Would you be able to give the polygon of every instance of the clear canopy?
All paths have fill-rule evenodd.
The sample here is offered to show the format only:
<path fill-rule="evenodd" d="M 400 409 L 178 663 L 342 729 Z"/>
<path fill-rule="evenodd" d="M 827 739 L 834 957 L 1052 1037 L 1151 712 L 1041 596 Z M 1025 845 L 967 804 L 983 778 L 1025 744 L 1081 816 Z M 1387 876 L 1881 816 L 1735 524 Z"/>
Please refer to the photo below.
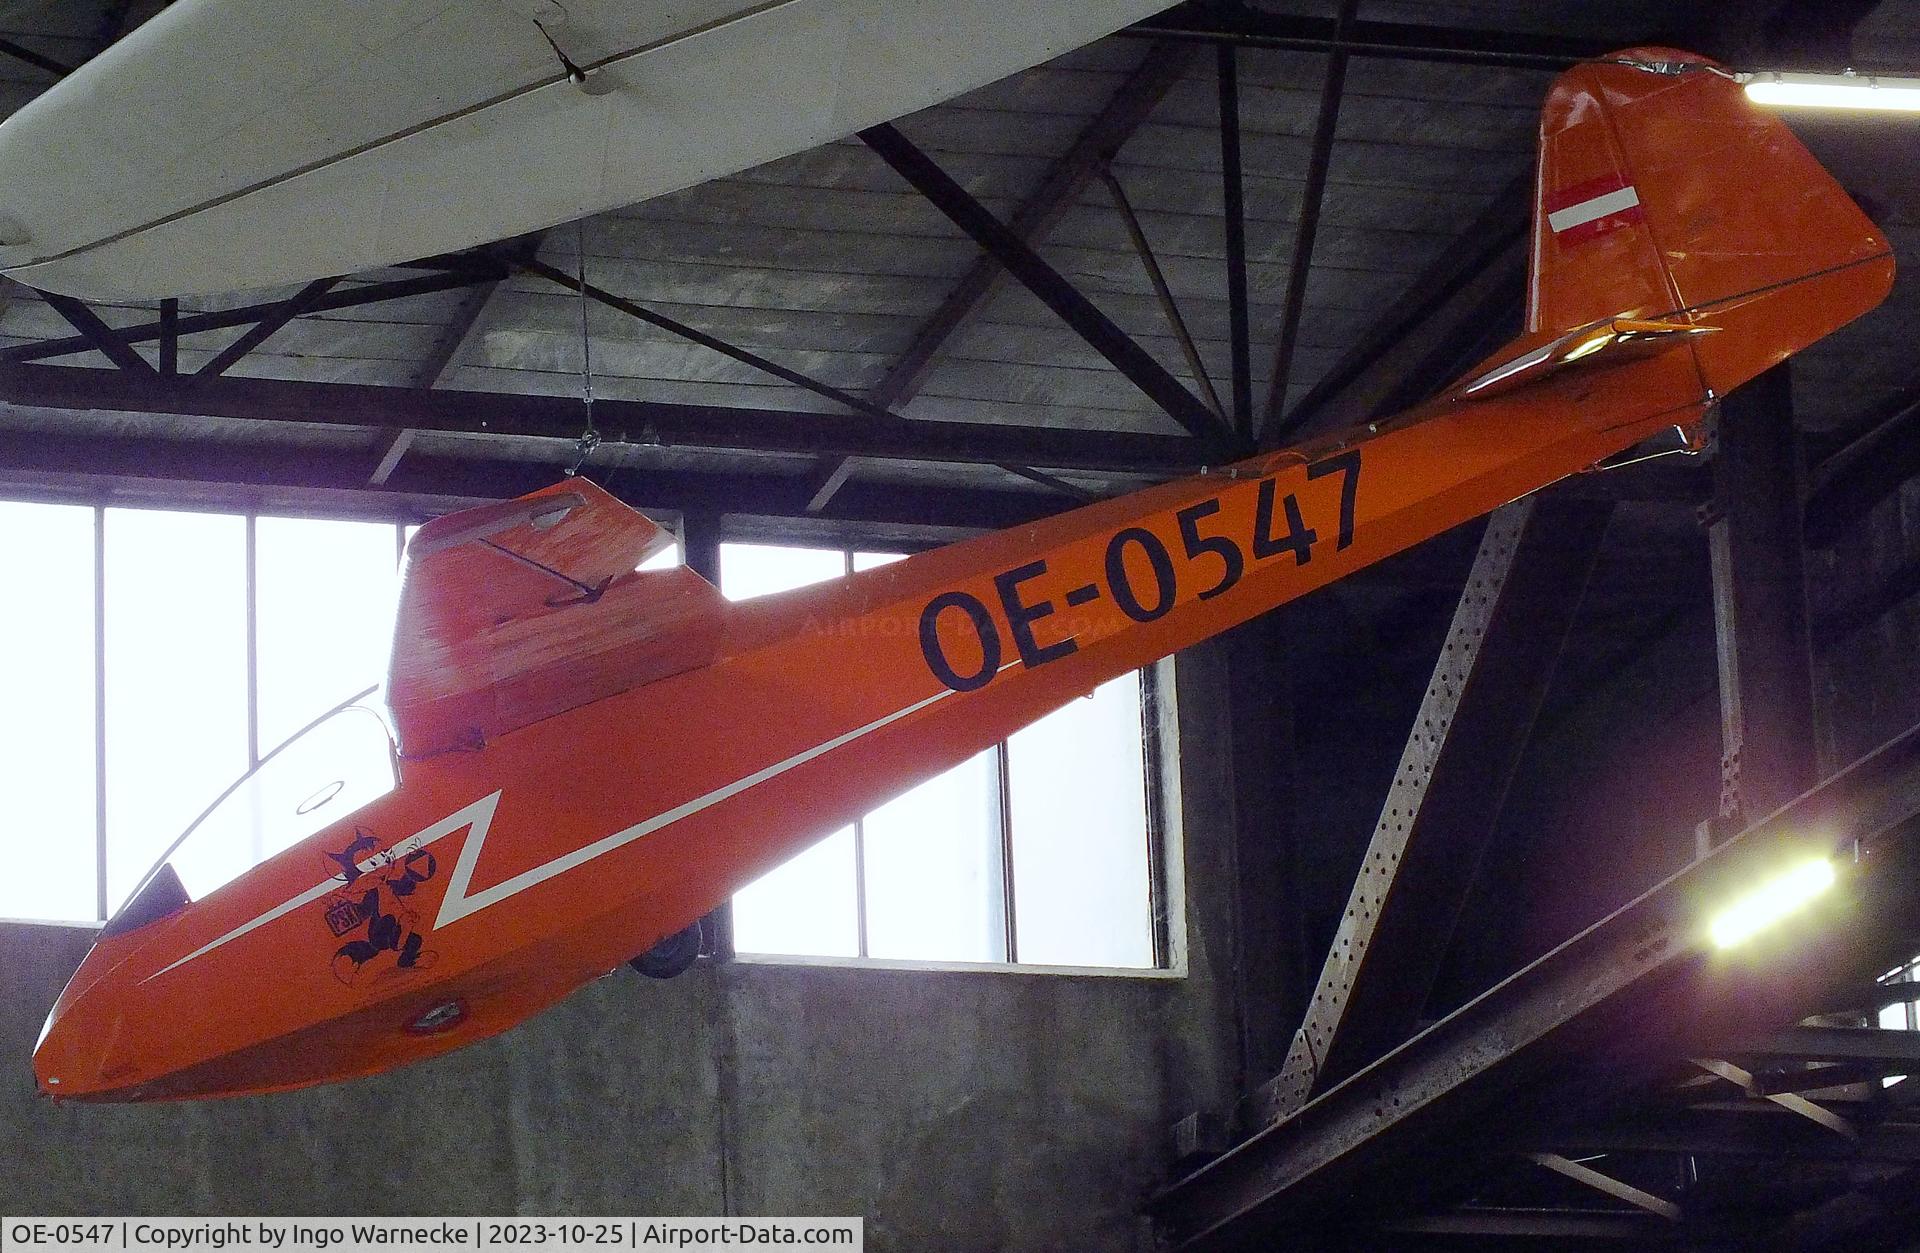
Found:
<path fill-rule="evenodd" d="M 153 885 L 169 867 L 189 899 L 199 899 L 268 859 L 398 786 L 393 743 L 385 723 L 369 702 L 373 688 L 350 699 L 291 737 L 227 790 L 172 845 L 142 883 Z"/>

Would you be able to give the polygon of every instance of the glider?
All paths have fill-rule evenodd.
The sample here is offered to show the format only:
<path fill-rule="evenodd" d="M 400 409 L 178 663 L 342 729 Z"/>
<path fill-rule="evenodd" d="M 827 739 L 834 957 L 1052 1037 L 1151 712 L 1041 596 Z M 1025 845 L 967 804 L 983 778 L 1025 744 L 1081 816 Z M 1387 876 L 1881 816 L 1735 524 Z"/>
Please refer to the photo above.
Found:
<path fill-rule="evenodd" d="M 32 287 L 96 300 L 157 299 L 310 281 L 464 249 L 614 209 L 816 147 L 1027 69 L 1169 7 L 1174 0 L 936 0 L 701 0 L 671 5 L 610 0 L 178 0 L 0 124 L 0 271 Z"/>
<path fill-rule="evenodd" d="M 278 752 L 188 832 L 107 926 L 54 1008 L 33 1060 L 42 1091 L 71 1099 L 148 1100 L 264 1092 L 372 1074 L 496 1034 L 685 930 L 738 888 L 850 819 L 1091 689 L 1678 426 L 1697 440 L 1717 398 L 1878 304 L 1893 280 L 1889 244 L 1781 123 L 1754 110 L 1724 71 L 1691 53 L 1644 47 L 1573 67 L 1552 86 L 1542 120 L 1526 330 L 1439 397 L 1403 415 L 790 593 L 732 605 L 690 570 L 635 571 L 669 536 L 581 480 L 429 522 L 409 543 L 386 697 L 395 742 L 371 705 L 350 703 Z"/>

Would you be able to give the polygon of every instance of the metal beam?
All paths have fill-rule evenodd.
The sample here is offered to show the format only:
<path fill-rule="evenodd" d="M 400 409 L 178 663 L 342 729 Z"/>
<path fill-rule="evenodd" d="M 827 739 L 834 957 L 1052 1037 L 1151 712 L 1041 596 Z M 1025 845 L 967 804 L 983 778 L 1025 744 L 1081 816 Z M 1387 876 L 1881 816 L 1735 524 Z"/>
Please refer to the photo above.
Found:
<path fill-rule="evenodd" d="M 1009 219 L 1005 228 L 1026 245 L 1037 245 L 1068 212 L 1097 173 L 1103 169 L 1176 84 L 1192 60 L 1192 49 L 1176 45 L 1154 45 L 1034 188 Z M 1007 272 L 996 254 L 984 251 L 916 331 L 911 341 L 870 393 L 870 400 L 885 408 L 895 408 L 916 396 L 939 350 L 983 305 Z"/>
<path fill-rule="evenodd" d="M 1204 362 L 1157 258 L 1121 182 L 1110 169 L 1102 169 L 1099 176 L 1107 189 L 1145 272 L 1171 332 L 1179 345 L 1183 356 L 1210 409 L 1217 415 L 1224 415 L 1224 410 Z M 1242 338 L 1236 337 L 1236 343 L 1245 343 Z"/>
<path fill-rule="evenodd" d="M 408 380 L 410 386 L 421 388 L 436 387 L 454 363 L 479 323 L 489 303 L 512 267 L 536 258 L 545 233 L 541 230 L 519 238 L 502 247 L 506 261 L 493 276 L 483 279 L 463 292 L 446 324 Z"/>
<path fill-rule="evenodd" d="M 1728 1061 L 1712 1058 L 1695 1058 L 1693 1064 L 1705 1072 L 1734 1084 L 1750 1095 L 1759 1097 L 1849 1140 L 1858 1139 L 1858 1131 L 1851 1123 L 1822 1106 L 1795 1093 L 1765 1092 L 1757 1085 L 1751 1072 Z"/>
<path fill-rule="evenodd" d="M 1300 725 L 1296 679 L 1309 652 L 1301 607 L 1288 605 L 1236 627 L 1208 646 L 1228 681 L 1224 708 L 1208 717 L 1221 719 L 1231 753 L 1225 765 L 1232 787 L 1208 803 L 1228 809 L 1216 822 L 1224 826 L 1230 842 L 1223 854 L 1232 886 L 1232 908 L 1219 935 L 1208 937 L 1209 948 L 1228 954 L 1229 997 L 1236 1010 L 1235 1088 L 1275 1073 L 1283 1063 L 1293 1027 L 1304 1011 L 1321 952 L 1308 937 L 1312 930 L 1303 901 L 1312 829 L 1302 819 L 1301 738 L 1318 730 Z M 1202 1111 L 1209 1124 L 1221 1126 L 1236 1140 L 1238 1110 Z M 1345 640 L 1343 646 L 1364 649 L 1358 641 Z"/>
<path fill-rule="evenodd" d="M 1855 1167 L 1848 1172 L 1853 1187 L 1774 1224 L 1746 1244 L 1751 1253 L 1859 1253 L 1863 1250 L 1911 1250 L 1920 1198 L 1920 1171 L 1868 1164 Z"/>
<path fill-rule="evenodd" d="M 329 312 L 392 300 L 467 287 L 489 280 L 464 273 L 436 273 L 415 278 L 334 289 L 310 304 L 307 313 Z M 272 314 L 280 302 L 268 302 L 176 318 L 173 333 L 186 335 L 253 324 Z M 98 345 L 84 335 L 15 346 L 0 351 L 0 363 L 27 363 L 96 350 Z M 169 332 L 164 318 L 115 330 L 116 337 L 126 344 L 162 341 Z"/>
<path fill-rule="evenodd" d="M 1822 1005 L 1822 1013 L 1870 1016 L 1885 1008 L 1920 1001 L 1920 981 L 1904 978 L 1889 981 L 1871 980 L 1846 988 L 1835 990 Z"/>
<path fill-rule="evenodd" d="M 560 270 L 535 258 L 522 261 L 520 268 L 570 290 L 581 293 L 601 304 L 793 385 L 841 404 L 853 411 L 884 420 L 899 420 L 896 415 L 864 398 L 818 380 L 636 303 Z"/>
<path fill-rule="evenodd" d="M 1827 549 L 1920 468 L 1920 379 L 1916 377 L 1854 427 L 1865 433 L 1820 465 L 1807 484 L 1800 521 L 1806 545 Z M 1728 0 L 1710 12 L 1717 19 L 1707 51 L 1735 63 L 1759 58 L 1775 66 L 1811 55 L 1817 62 L 1837 53 L 1852 63 L 1853 30 L 1877 7 L 1878 0 Z"/>
<path fill-rule="evenodd" d="M 1730 1045 L 1728 1055 L 1750 1069 L 1787 1062 L 1886 1063 L 1920 1072 L 1920 1031 L 1866 1027 L 1796 1026 L 1757 1041 Z"/>
<path fill-rule="evenodd" d="M 829 505 L 833 497 L 848 480 L 854 467 L 855 460 L 851 455 L 824 459 L 815 477 L 811 480 L 809 493 L 805 511 L 810 514 L 821 514 Z"/>
<path fill-rule="evenodd" d="M 1607 502 L 1529 499 L 1504 506 L 1490 519 L 1311 1000 L 1279 1076 L 1263 1087 L 1254 1102 L 1255 1126 L 1268 1126 L 1410 1035 L 1425 1005 L 1596 562 L 1612 508 Z"/>
<path fill-rule="evenodd" d="M 1105 170 L 1118 151 L 1171 90 L 1192 59 L 1192 50 L 1184 45 L 1150 45 L 1142 59 L 1059 159 L 1052 164 L 1009 220 L 1008 229 L 1029 245 L 1037 245 L 1072 207 L 1091 179 Z M 980 311 L 1007 273 L 993 254 L 983 252 L 918 328 L 907 345 L 866 397 L 888 411 L 897 409 L 917 396 L 941 348 Z M 812 512 L 822 511 L 853 469 L 842 458 L 822 465 L 823 494 Z"/>
<path fill-rule="evenodd" d="M 1680 1222 L 1684 1214 L 1678 1205 L 1556 1153 L 1533 1153 L 1528 1155 L 1535 1164 L 1670 1222 Z"/>
<path fill-rule="evenodd" d="M 368 479 L 368 486 L 379 487 L 387 483 L 412 445 L 416 433 L 410 428 L 397 428 L 391 432 L 381 446 L 379 456 L 374 469 Z"/>
<path fill-rule="evenodd" d="M 1010 463 L 1073 471 L 1171 476 L 1197 469 L 1199 452 L 1192 441 L 1173 436 L 951 422 L 874 421 L 844 415 L 597 399 L 594 411 L 605 443 L 814 456 L 825 454 L 982 465 Z M 574 443 L 579 433 L 579 401 L 572 398 L 238 378 L 168 380 L 86 368 L 24 365 L 0 367 L 0 404 L 32 409 L 169 415 L 551 439 Z"/>
<path fill-rule="evenodd" d="M 1251 444 L 1237 436 L 1193 394 L 1030 247 L 889 123 L 859 132 L 859 138 L 1021 282 L 1162 409 L 1194 435 L 1211 454 L 1222 457 L 1249 453 Z"/>
<path fill-rule="evenodd" d="M 49 439 L 38 433 L 0 432 L 0 485 L 10 496 L 90 503 L 139 503 L 178 508 L 257 509 L 264 500 L 298 510 L 320 507 L 348 515 L 412 521 L 477 502 L 510 498 L 553 485 L 561 476 L 561 462 L 414 453 L 379 487 L 368 487 L 369 457 L 365 451 L 223 442 L 214 458 L 202 442 L 90 433 L 85 439 Z M 635 466 L 613 472 L 608 489 L 642 509 L 676 512 L 701 511 L 766 538 L 807 534 L 879 547 L 920 546 L 971 533 L 1020 525 L 1059 512 L 1066 502 L 1049 493 L 856 483 L 840 494 L 824 518 L 805 514 L 808 486 L 804 476 L 774 473 L 714 473 Z"/>
<path fill-rule="evenodd" d="M 1768 811 L 1805 789 L 1815 779 L 1813 681 L 1802 534 L 1802 494 L 1792 410 L 1790 368 L 1783 363 L 1732 393 L 1722 402 L 1718 418 L 1714 514 L 1709 532 L 1722 714 L 1723 778 L 1721 817 L 1732 826 Z"/>
<path fill-rule="evenodd" d="M 168 298 L 160 301 L 158 323 L 160 328 L 159 345 L 159 373 L 170 376 L 178 374 L 178 349 L 179 345 L 178 324 L 178 299 Z"/>
<path fill-rule="evenodd" d="M 73 72 L 75 67 L 40 53 L 11 39 L 0 38 L 0 54 L 42 70 L 59 79 Z"/>
<path fill-rule="evenodd" d="M 1237 50 L 1225 43 L 1215 49 L 1223 193 L 1227 284 L 1230 330 L 1232 414 L 1234 425 L 1243 437 L 1252 438 L 1254 431 L 1251 393 L 1250 356 L 1251 352 L 1245 248 L 1244 192 L 1241 147 L 1241 112 L 1238 87 Z"/>
<path fill-rule="evenodd" d="M 1872 1082 L 1888 1077 L 1886 1066 L 1869 1064 L 1789 1063 L 1783 1066 L 1752 1072 L 1751 1089 L 1754 1095 L 1764 1098 L 1780 1094 L 1803 1095 Z"/>
<path fill-rule="evenodd" d="M 1604 1120 L 1524 1137 L 1522 1146 L 1536 1146 L 1574 1157 L 1597 1154 L 1646 1153 L 1757 1159 L 1865 1160 L 1920 1165 L 1920 1127 L 1890 1123 L 1865 1129 L 1858 1141 L 1849 1141 L 1770 1102 L 1758 1099 L 1736 1105 L 1726 1103 L 1677 1109 L 1641 1108 Z"/>
<path fill-rule="evenodd" d="M 339 282 L 339 278 L 326 278 L 309 283 L 298 292 L 276 305 L 250 329 L 209 360 L 195 373 L 201 377 L 213 377 L 221 375 L 249 353 L 262 345 L 295 318 L 312 310 L 314 304 Z"/>
<path fill-rule="evenodd" d="M 1353 22 L 1359 0 L 1343 0 L 1335 16 L 1333 46 L 1329 49 L 1298 219 L 1296 223 L 1286 296 L 1261 425 L 1275 425 L 1282 417 L 1304 306 L 1313 253 L 1335 139 L 1348 59 L 1344 39 Z"/>
<path fill-rule="evenodd" d="M 1184 39 L 1318 53 L 1339 45 L 1355 56 L 1555 70 L 1613 51 L 1613 44 L 1505 31 L 1374 21 L 1351 22 L 1342 37 L 1334 18 L 1280 14 L 1235 1 L 1193 0 L 1121 32 L 1129 36 L 1165 40 Z"/>
<path fill-rule="evenodd" d="M 1528 224 L 1531 216 L 1532 176 L 1528 174 L 1509 183 L 1450 248 L 1358 337 L 1355 344 L 1281 421 L 1269 421 L 1262 433 L 1262 445 L 1271 448 L 1287 439 L 1353 425 L 1420 401 L 1448 379 L 1440 377 L 1464 352 L 1462 345 L 1507 321 L 1525 293 Z"/>
<path fill-rule="evenodd" d="M 153 368 L 129 346 L 129 338 L 108 325 L 86 304 L 74 298 L 50 292 L 39 292 L 42 299 L 80 333 L 81 351 L 99 351 L 120 370 L 133 374 L 153 374 Z"/>
<path fill-rule="evenodd" d="M 510 274 L 510 267 L 536 258 L 545 232 L 536 230 L 501 247 L 507 259 L 493 276 L 465 289 L 448 320 L 408 380 L 410 386 L 425 389 L 436 387 L 459 356 L 498 289 Z M 412 445 L 414 432 L 401 428 L 393 432 L 369 481 L 372 486 L 383 485 Z"/>
<path fill-rule="evenodd" d="M 1581 1103 L 1632 1089 L 1689 1055 L 1700 1056 L 1739 1034 L 1803 1017 L 1823 986 L 1886 967 L 1908 952 L 1920 912 L 1910 886 L 1920 825 L 1920 728 L 1915 728 L 1703 857 L 1238 1148 L 1170 1188 L 1150 1204 L 1172 1241 L 1184 1247 L 1244 1247 L 1322 1207 L 1349 1203 L 1361 1178 L 1368 1197 L 1402 1196 L 1443 1178 L 1478 1143 L 1507 1137 Z M 1716 958 L 1709 950 L 1701 911 L 1743 889 L 1785 858 L 1857 849 L 1860 860 L 1848 869 L 1840 889 L 1738 954 Z M 1579 1094 L 1541 1080 L 1578 1072 Z M 1424 1151 L 1443 1138 L 1444 1157 Z"/>
<path fill-rule="evenodd" d="M 1053 475 L 1027 467 L 1008 463 L 998 463 L 998 468 L 1010 474 L 1046 488 L 1059 495 L 1084 503 L 1089 503 L 1103 498 L 1101 494 Z"/>
<path fill-rule="evenodd" d="M 1836 599 L 1815 609 L 1810 604 L 1812 641 L 1817 652 L 1828 652 L 1856 633 L 1878 622 L 1896 608 L 1920 594 L 1920 554 L 1908 558 L 1879 578 L 1878 582 L 1861 594 Z"/>

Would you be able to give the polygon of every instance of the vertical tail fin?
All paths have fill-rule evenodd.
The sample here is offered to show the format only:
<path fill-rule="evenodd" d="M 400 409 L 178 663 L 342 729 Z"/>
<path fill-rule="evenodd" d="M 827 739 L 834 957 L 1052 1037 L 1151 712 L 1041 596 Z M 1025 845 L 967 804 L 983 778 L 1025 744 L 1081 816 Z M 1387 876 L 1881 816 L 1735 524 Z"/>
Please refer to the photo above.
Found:
<path fill-rule="evenodd" d="M 1884 237 L 1779 119 L 1753 106 L 1733 77 L 1703 57 L 1664 48 L 1637 48 L 1573 67 L 1555 81 L 1542 117 L 1526 334 L 1473 381 L 1505 381 L 1589 356 L 1616 343 L 1693 352 L 1703 389 L 1723 394 L 1877 305 L 1891 286 L 1894 259 Z"/>

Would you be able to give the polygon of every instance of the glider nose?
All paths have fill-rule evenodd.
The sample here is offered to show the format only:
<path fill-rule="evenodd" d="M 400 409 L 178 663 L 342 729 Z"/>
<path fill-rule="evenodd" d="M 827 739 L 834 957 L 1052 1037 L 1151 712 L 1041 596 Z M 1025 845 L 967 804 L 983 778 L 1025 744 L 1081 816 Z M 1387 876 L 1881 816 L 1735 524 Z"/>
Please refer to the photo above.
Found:
<path fill-rule="evenodd" d="M 48 1014 L 33 1052 L 33 1070 L 41 1093 L 59 1099 L 99 1097 L 127 1085 L 129 1066 L 114 1059 L 114 1044 L 119 1034 L 117 1016 L 108 1015 L 105 1004 L 114 998 L 102 995 L 97 981 L 87 979 L 91 953 Z"/>
<path fill-rule="evenodd" d="M 37 1084 L 43 1094 L 56 1098 L 82 1095 L 98 1088 L 98 1079 L 104 1059 L 94 1049 L 90 1049 L 83 1033 L 76 1031 L 71 1015 L 62 1011 L 67 1007 L 57 1004 L 49 1013 L 33 1052 L 33 1067 Z"/>

